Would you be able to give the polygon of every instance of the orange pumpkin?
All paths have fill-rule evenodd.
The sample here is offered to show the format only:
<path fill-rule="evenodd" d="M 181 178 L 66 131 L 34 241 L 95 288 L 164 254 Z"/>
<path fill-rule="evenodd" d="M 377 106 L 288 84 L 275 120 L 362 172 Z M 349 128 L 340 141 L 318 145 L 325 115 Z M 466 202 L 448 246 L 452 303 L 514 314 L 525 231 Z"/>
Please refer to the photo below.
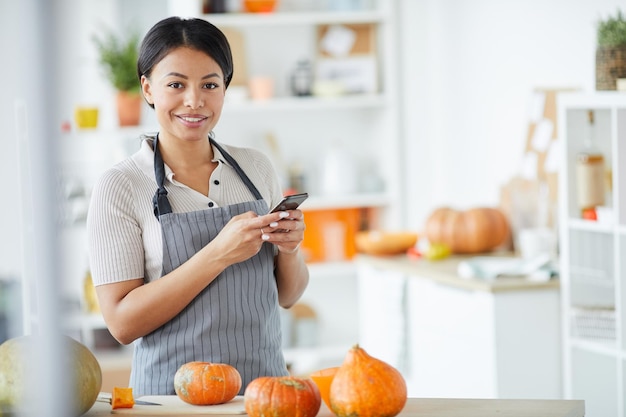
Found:
<path fill-rule="evenodd" d="M 177 370 L 174 380 L 174 385 L 175 391 L 179 398 L 188 403 L 196 405 L 211 405 L 224 403 L 233 399 L 238 393 L 241 388 L 242 384 L 240 373 L 232 366 L 227 364 L 204 362 L 189 362 L 184 364 Z"/>
<path fill-rule="evenodd" d="M 387 363 L 371 356 L 363 349 L 356 344 L 347 354 L 342 364 L 337 371 L 330 386 L 330 398 L 331 410 L 339 417 L 357 417 L 378 416 L 391 417 L 400 413 L 406 404 L 407 398 L 407 388 L 405 380 L 399 371 Z"/>
<path fill-rule="evenodd" d="M 454 254 L 467 254 L 487 252 L 503 244 L 509 238 L 510 230 L 508 222 L 504 214 L 497 208 L 475 208 L 464 211 L 455 210 L 447 207 L 435 209 L 426 221 L 425 233 L 430 243 L 446 244 Z"/>
<path fill-rule="evenodd" d="M 244 404 L 246 412 L 250 417 L 277 417 L 281 416 L 298 417 L 315 417 L 319 411 L 321 404 L 321 398 L 319 390 L 315 383 L 310 378 L 301 378 L 290 376 L 283 377 L 259 377 L 249 383 L 244 393 Z"/>

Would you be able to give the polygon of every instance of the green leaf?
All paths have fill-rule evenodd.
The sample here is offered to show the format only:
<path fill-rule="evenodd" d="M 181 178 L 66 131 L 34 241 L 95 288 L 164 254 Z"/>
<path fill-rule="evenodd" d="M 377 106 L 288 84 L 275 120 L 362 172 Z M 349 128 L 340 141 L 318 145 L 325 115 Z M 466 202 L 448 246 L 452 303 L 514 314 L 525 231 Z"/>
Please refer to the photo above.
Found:
<path fill-rule="evenodd" d="M 610 16 L 605 20 L 599 21 L 597 29 L 597 42 L 598 46 L 604 46 L 609 47 L 622 46 L 626 46 L 626 21 L 622 12 L 618 9 L 615 16 Z"/>
<path fill-rule="evenodd" d="M 120 37 L 110 31 L 99 37 L 94 35 L 92 39 L 98 51 L 100 57 L 99 61 L 108 79 L 115 88 L 120 91 L 139 92 L 140 86 L 136 68 L 138 55 L 139 41 L 139 36 L 135 31 L 126 37 Z"/>

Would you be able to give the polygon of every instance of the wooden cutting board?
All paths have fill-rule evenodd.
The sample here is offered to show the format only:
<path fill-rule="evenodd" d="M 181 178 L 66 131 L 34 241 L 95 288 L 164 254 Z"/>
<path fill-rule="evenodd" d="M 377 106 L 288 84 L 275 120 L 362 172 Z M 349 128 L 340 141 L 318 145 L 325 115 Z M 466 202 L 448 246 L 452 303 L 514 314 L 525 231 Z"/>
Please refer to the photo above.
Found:
<path fill-rule="evenodd" d="M 119 409 L 112 410 L 113 414 L 139 415 L 143 416 L 148 415 L 167 415 L 171 416 L 196 415 L 229 414 L 239 415 L 246 414 L 244 405 L 243 396 L 237 396 L 228 403 L 208 406 L 199 406 L 186 403 L 175 395 L 166 395 L 158 396 L 144 396 L 135 399 L 138 400 L 153 402 L 162 405 L 141 405 L 135 404 L 133 408 Z"/>

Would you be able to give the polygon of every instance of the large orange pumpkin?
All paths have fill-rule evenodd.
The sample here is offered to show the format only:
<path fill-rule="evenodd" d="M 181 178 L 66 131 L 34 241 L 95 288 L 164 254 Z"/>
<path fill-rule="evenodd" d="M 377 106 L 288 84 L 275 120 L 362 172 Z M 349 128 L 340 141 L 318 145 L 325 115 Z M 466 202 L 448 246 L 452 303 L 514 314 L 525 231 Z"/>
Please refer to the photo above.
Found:
<path fill-rule="evenodd" d="M 356 344 L 347 354 L 342 364 L 337 371 L 330 386 L 330 398 L 331 410 L 339 417 L 368 417 L 372 416 L 391 417 L 400 413 L 406 404 L 407 398 L 407 390 L 406 381 L 398 370 L 383 361 L 371 356 L 363 349 Z"/>
<path fill-rule="evenodd" d="M 310 378 L 301 378 L 290 376 L 283 377 L 259 377 L 248 384 L 244 393 L 244 402 L 246 413 L 251 417 L 279 417 L 283 416 L 296 417 L 315 417 L 319 411 L 321 404 L 321 396 L 317 386 Z"/>
<path fill-rule="evenodd" d="M 224 403 L 233 399 L 237 394 L 241 388 L 242 384 L 241 376 L 237 369 L 230 365 L 226 364 L 194 361 L 183 364 L 176 372 L 174 380 L 174 385 L 175 391 L 179 398 L 188 403 L 196 405 L 211 405 Z"/>
<path fill-rule="evenodd" d="M 482 207 L 461 211 L 446 207 L 436 209 L 428 218 L 425 227 L 425 234 L 430 243 L 439 243 L 447 245 L 453 253 L 466 254 L 488 252 L 501 245 L 509 238 L 510 230 L 508 222 L 504 214 L 499 209 Z"/>

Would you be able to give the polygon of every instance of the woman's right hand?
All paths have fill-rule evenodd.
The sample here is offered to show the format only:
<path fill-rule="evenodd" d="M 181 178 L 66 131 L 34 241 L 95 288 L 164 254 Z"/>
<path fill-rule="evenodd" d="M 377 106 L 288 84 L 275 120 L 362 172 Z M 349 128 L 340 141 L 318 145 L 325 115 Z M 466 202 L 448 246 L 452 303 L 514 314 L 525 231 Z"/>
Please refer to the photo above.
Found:
<path fill-rule="evenodd" d="M 231 219 L 211 242 L 204 249 L 210 248 L 212 258 L 215 259 L 215 253 L 225 262 L 225 267 L 248 259 L 258 253 L 264 241 L 262 238 L 262 228 L 267 226 L 267 222 L 262 217 L 251 211 L 232 217 Z"/>

